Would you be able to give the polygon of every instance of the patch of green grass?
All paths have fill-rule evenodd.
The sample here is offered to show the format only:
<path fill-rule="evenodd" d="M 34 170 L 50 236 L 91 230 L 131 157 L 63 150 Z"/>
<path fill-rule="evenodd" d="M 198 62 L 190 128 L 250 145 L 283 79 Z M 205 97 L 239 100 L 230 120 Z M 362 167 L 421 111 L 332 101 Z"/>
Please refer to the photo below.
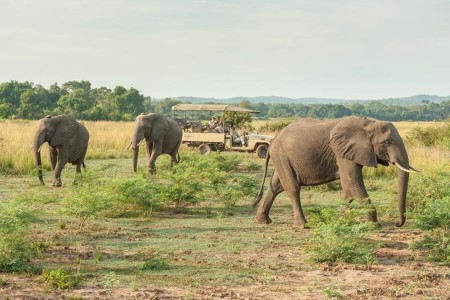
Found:
<path fill-rule="evenodd" d="M 448 266 L 450 266 L 450 235 L 448 227 L 443 229 L 439 228 L 433 230 L 427 233 L 423 239 L 419 241 L 415 242 L 410 245 L 410 248 L 419 250 L 426 251 L 428 260 L 432 262 Z"/>

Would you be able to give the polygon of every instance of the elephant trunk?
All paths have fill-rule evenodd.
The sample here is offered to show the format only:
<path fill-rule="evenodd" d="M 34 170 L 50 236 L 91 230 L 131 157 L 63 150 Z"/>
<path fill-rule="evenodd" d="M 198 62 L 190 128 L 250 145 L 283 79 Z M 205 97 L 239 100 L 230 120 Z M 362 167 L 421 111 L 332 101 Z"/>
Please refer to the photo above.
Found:
<path fill-rule="evenodd" d="M 406 197 L 408 185 L 409 177 L 409 173 L 399 169 L 397 169 L 398 185 L 398 208 L 400 216 L 400 221 L 396 223 L 396 227 L 400 227 L 405 223 L 406 217 L 405 218 L 406 207 Z"/>
<path fill-rule="evenodd" d="M 42 166 L 41 155 L 40 151 L 42 146 L 45 141 L 44 136 L 41 134 L 36 134 L 36 135 L 33 146 L 35 161 L 35 166 L 37 167 L 38 171 L 38 178 L 42 185 L 44 185 L 43 177 L 42 172 Z"/>
<path fill-rule="evenodd" d="M 139 148 L 140 142 L 143 138 L 143 135 L 141 131 L 142 130 L 136 129 L 134 133 L 132 141 L 133 159 L 133 171 L 136 172 L 137 172 L 137 164 L 139 152 Z"/>
<path fill-rule="evenodd" d="M 396 224 L 397 227 L 401 227 L 405 223 L 406 217 L 405 215 L 406 211 L 406 196 L 408 187 L 409 177 L 409 173 L 416 170 L 409 165 L 409 161 L 407 153 L 405 148 L 403 144 L 400 144 L 396 149 L 392 149 L 388 150 L 391 160 L 395 165 L 397 169 L 398 187 L 398 207 L 400 220 Z"/>

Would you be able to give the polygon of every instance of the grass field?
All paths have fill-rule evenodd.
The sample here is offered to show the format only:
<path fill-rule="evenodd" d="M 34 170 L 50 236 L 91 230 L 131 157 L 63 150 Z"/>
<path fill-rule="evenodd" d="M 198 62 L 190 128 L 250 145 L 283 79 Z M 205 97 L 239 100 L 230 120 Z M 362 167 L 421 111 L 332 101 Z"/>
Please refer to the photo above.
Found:
<path fill-rule="evenodd" d="M 49 188 L 50 172 L 43 174 L 48 186 L 41 186 L 33 171 L 31 144 L 35 122 L 0 121 L 1 160 L 0 195 L 0 250 L 3 255 L 17 258 L 13 264 L 0 259 L 0 290 L 3 297 L 46 299 L 126 299 L 132 298 L 155 299 L 165 298 L 178 299 L 325 299 L 330 298 L 353 299 L 448 299 L 450 282 L 449 218 L 450 214 L 449 151 L 441 147 L 427 147 L 415 142 L 406 142 L 411 164 L 422 171 L 411 175 L 408 203 L 408 217 L 404 227 L 396 228 L 397 211 L 395 171 L 393 167 L 365 170 L 365 182 L 369 193 L 378 210 L 379 226 L 372 226 L 364 221 L 367 212 L 356 202 L 349 210 L 342 199 L 338 182 L 302 190 L 302 202 L 311 230 L 292 229 L 292 208 L 284 193 L 277 198 L 271 211 L 273 223 L 269 225 L 256 224 L 248 207 L 260 181 L 262 160 L 255 158 L 254 154 L 223 154 L 200 158 L 195 151 L 182 150 L 182 160 L 173 173 L 169 166 L 169 158 L 163 155 L 157 162 L 158 175 L 152 177 L 145 174 L 145 157 L 140 157 L 138 174 L 131 173 L 131 153 L 124 149 L 131 137 L 133 123 L 85 122 L 91 136 L 87 162 L 88 172 L 78 177 L 71 166 L 64 169 L 62 188 Z M 396 125 L 404 138 L 414 126 L 432 127 L 440 124 L 403 122 Z"/>

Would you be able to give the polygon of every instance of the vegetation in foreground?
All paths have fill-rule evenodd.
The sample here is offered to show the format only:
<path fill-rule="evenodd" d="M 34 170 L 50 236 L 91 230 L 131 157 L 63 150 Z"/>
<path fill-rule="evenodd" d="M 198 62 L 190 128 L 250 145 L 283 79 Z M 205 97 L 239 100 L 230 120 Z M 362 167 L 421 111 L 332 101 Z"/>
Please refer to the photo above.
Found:
<path fill-rule="evenodd" d="M 130 171 L 130 159 L 122 159 L 90 161 L 88 172 L 76 177 L 68 168 L 64 172 L 66 186 L 59 189 L 40 186 L 36 176 L 4 177 L 1 183 L 7 188 L 0 198 L 1 207 L 0 214 L 0 250 L 8 255 L 2 256 L 0 286 L 8 285 L 11 272 L 34 277 L 49 289 L 75 290 L 96 286 L 103 289 L 109 294 L 120 288 L 136 290 L 149 285 L 163 287 L 174 286 L 186 290 L 186 297 L 200 286 L 243 286 L 255 284 L 269 286 L 275 283 L 280 275 L 292 272 L 291 252 L 299 253 L 302 258 L 301 271 L 320 269 L 324 265 L 375 267 L 379 262 L 379 251 L 390 246 L 389 242 L 379 240 L 381 230 L 394 227 L 396 217 L 395 173 L 392 167 L 365 170 L 366 181 L 371 197 L 378 209 L 381 227 L 365 222 L 365 210 L 359 208 L 357 202 L 347 209 L 340 196 L 339 182 L 307 189 L 302 192 L 302 199 L 311 230 L 293 231 L 290 202 L 280 194 L 272 210 L 274 224 L 267 226 L 255 224 L 248 210 L 254 192 L 259 184 L 260 171 L 254 166 L 263 162 L 250 155 L 219 154 L 206 156 L 184 151 L 180 164 L 170 169 L 168 156 L 158 160 L 158 175 L 149 177 L 143 166 L 136 175 Z M 450 214 L 447 152 L 442 152 L 430 163 L 430 155 L 437 147 L 418 146 L 410 150 L 416 166 L 421 167 L 421 173 L 412 174 L 409 192 L 407 225 L 401 232 L 417 231 L 421 235 L 408 247 L 418 256 L 424 256 L 436 267 L 449 265 L 449 218 Z M 426 283 L 414 281 L 389 291 L 391 296 L 412 295 Z M 346 294 L 341 287 L 330 282 L 317 283 L 327 298 Z M 360 293 L 365 293 L 369 288 L 359 287 Z"/>

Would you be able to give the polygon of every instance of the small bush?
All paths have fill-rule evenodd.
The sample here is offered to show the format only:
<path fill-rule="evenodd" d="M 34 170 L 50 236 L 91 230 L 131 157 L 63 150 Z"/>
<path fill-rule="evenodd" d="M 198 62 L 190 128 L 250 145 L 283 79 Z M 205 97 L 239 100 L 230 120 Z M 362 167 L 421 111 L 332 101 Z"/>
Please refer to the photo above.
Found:
<path fill-rule="evenodd" d="M 426 146 L 434 146 L 438 145 L 450 149 L 450 122 L 444 126 L 425 128 L 416 127 L 411 130 L 407 138 L 411 141 L 416 141 Z"/>
<path fill-rule="evenodd" d="M 410 176 L 410 183 L 408 189 L 408 194 L 407 209 L 408 213 L 414 217 L 419 216 L 431 201 L 442 199 L 446 197 L 450 197 L 450 183 L 448 179 L 448 167 L 444 166 L 442 169 L 434 172 L 430 172 L 424 171 L 420 173 L 415 173 L 414 176 Z"/>
<path fill-rule="evenodd" d="M 429 261 L 442 264 L 450 267 L 450 235 L 449 231 L 447 226 L 447 228 L 441 229 L 442 228 L 435 229 L 426 234 L 425 238 L 420 241 L 415 242 L 410 245 L 410 248 L 425 251 L 427 251 L 427 256 Z"/>
<path fill-rule="evenodd" d="M 368 240 L 366 235 L 368 228 L 364 223 L 353 225 L 347 225 L 337 222 L 326 224 L 322 224 L 314 230 L 313 236 L 312 257 L 315 262 L 339 262 L 363 264 L 371 265 L 375 263 L 376 259 L 374 255 L 374 251 L 378 246 L 377 244 Z"/>
<path fill-rule="evenodd" d="M 112 203 L 111 198 L 114 196 L 109 189 L 104 186 L 93 183 L 92 185 L 85 185 L 81 187 L 75 187 L 74 192 L 70 196 L 66 198 L 61 209 L 63 213 L 74 216 L 80 220 L 83 227 L 88 219 L 94 219 L 103 216 L 106 209 L 111 207 Z"/>
<path fill-rule="evenodd" d="M 72 275 L 66 270 L 58 269 L 52 270 L 44 269 L 41 276 L 46 285 L 51 288 L 64 289 L 74 288 L 79 285 L 80 279 L 78 275 Z"/>
<path fill-rule="evenodd" d="M 11 203 L 0 205 L 0 271 L 7 272 L 35 272 L 35 268 L 28 263 L 33 258 L 37 257 L 44 249 L 32 241 L 30 234 L 30 223 L 37 221 L 35 214 L 26 207 L 26 205 L 16 201 L 12 201 Z"/>
<path fill-rule="evenodd" d="M 109 294 L 111 294 L 112 290 L 117 287 L 120 283 L 120 281 L 117 276 L 115 272 L 110 272 L 104 276 L 103 282 L 103 286 L 108 290 Z"/>
<path fill-rule="evenodd" d="M 416 214 L 416 226 L 422 229 L 426 230 L 430 230 L 436 228 L 450 228 L 450 196 L 439 199 L 432 198 L 427 201 L 424 208 L 421 213 Z"/>
<path fill-rule="evenodd" d="M 429 261 L 446 265 L 450 265 L 450 184 L 448 180 L 448 173 L 443 170 L 433 173 L 423 173 L 418 176 L 417 181 L 411 184 L 412 187 L 411 198 L 412 211 L 408 214 L 415 219 L 415 226 L 423 230 L 427 231 L 425 238 L 410 245 L 411 248 L 426 251 Z"/>
<path fill-rule="evenodd" d="M 169 265 L 161 258 L 157 257 L 153 257 L 145 261 L 142 267 L 141 268 L 142 271 L 153 270 L 165 270 L 169 268 Z"/>
<path fill-rule="evenodd" d="M 277 120 L 275 121 L 269 121 L 262 125 L 259 129 L 262 132 L 278 132 L 285 127 L 292 123 L 292 120 Z"/>

